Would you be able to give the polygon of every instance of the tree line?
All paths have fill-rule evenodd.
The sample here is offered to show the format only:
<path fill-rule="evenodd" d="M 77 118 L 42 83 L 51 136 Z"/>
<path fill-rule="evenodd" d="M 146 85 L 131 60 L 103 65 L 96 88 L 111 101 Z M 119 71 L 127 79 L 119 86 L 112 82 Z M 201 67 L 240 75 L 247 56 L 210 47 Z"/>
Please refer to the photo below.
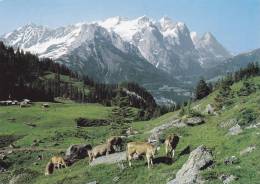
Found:
<path fill-rule="evenodd" d="M 96 82 L 87 76 L 82 76 L 77 73 L 72 71 L 66 66 L 53 61 L 48 58 L 40 58 L 33 54 L 24 51 L 18 48 L 16 50 L 11 47 L 5 46 L 3 42 L 0 42 L 0 100 L 4 100 L 11 99 L 20 100 L 24 98 L 28 98 L 34 101 L 54 101 L 55 97 L 61 97 L 70 99 L 82 103 L 100 103 L 107 106 L 115 105 L 116 98 L 124 97 L 128 97 L 128 106 L 135 107 L 143 110 L 149 112 L 149 117 L 152 117 L 155 110 L 158 107 L 153 97 L 147 90 L 132 82 L 127 82 L 120 84 L 105 84 Z M 68 76 L 71 81 L 66 81 L 62 80 L 62 76 Z M 72 81 L 80 82 L 84 85 L 77 86 Z M 45 78 L 45 77 L 48 73 L 53 77 Z"/>

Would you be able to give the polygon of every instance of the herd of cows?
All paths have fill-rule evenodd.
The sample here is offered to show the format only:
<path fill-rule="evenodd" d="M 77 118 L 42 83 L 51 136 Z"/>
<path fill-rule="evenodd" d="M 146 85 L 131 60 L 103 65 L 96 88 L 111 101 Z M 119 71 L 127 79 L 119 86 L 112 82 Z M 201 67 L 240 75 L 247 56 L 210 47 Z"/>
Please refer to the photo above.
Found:
<path fill-rule="evenodd" d="M 155 156 L 158 149 L 154 144 L 147 142 L 129 142 L 126 146 L 126 160 L 128 161 L 130 168 L 132 164 L 131 161 L 134 158 L 140 158 L 145 155 L 148 165 L 148 169 L 149 168 L 154 165 L 153 164 L 153 160 Z M 121 150 L 123 146 L 123 141 L 122 137 L 114 136 L 107 139 L 106 143 L 99 145 L 98 145 L 87 151 L 87 155 L 85 155 L 89 157 L 89 162 L 91 162 L 97 158 L 98 157 L 106 155 L 113 153 L 117 150 Z M 52 174 L 54 171 L 54 169 L 59 169 L 68 167 L 68 164 L 69 160 L 67 160 L 60 156 L 53 156 L 47 164 L 45 170 L 45 174 L 46 176 Z M 164 142 L 166 155 L 173 158 L 174 156 L 175 150 L 179 141 L 179 137 L 175 134 L 172 134 L 167 136 Z"/>

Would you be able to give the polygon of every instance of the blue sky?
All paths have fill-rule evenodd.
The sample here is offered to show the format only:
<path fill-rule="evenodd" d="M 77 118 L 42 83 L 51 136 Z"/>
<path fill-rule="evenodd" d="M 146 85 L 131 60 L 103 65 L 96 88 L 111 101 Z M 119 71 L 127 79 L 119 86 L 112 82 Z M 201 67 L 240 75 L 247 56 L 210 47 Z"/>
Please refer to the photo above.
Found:
<path fill-rule="evenodd" d="M 174 20 L 186 22 L 191 31 L 196 31 L 200 34 L 207 31 L 212 32 L 219 41 L 229 50 L 234 53 L 245 52 L 256 48 L 260 48 L 260 0 L 0 0 L 0 35 L 4 33 L 9 32 L 25 24 L 32 22 L 38 24 L 46 25 L 53 27 L 76 23 L 82 21 L 88 21 L 101 20 L 113 16 L 122 16 L 132 18 L 138 17 L 144 15 L 157 19 L 163 16 L 168 16 Z"/>

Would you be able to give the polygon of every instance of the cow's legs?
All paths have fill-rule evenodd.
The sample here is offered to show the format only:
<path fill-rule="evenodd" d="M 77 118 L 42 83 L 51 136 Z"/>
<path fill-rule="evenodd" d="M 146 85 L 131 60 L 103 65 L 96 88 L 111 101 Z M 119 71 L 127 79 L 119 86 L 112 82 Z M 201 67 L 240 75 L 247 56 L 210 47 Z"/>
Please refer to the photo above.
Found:
<path fill-rule="evenodd" d="M 128 156 L 129 167 L 133 166 L 132 165 L 131 161 L 132 157 L 132 155 L 130 153 Z"/>
<path fill-rule="evenodd" d="M 172 148 L 172 158 L 174 158 L 175 152 L 174 148 L 173 150 Z"/>
<path fill-rule="evenodd" d="M 151 159 L 149 155 L 146 155 L 148 166 L 149 169 L 150 167 L 150 165 Z"/>

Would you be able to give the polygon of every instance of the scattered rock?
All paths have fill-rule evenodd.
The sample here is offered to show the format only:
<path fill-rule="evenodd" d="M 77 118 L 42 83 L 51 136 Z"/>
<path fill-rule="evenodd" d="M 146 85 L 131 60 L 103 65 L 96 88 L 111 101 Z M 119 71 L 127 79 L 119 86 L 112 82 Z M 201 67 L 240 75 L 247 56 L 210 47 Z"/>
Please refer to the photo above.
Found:
<path fill-rule="evenodd" d="M 119 162 L 117 165 L 118 167 L 121 171 L 125 170 L 125 166 L 123 162 Z"/>
<path fill-rule="evenodd" d="M 43 158 L 43 156 L 42 155 L 38 155 L 37 158 L 37 160 L 42 160 Z"/>
<path fill-rule="evenodd" d="M 219 178 L 223 183 L 224 184 L 228 184 L 238 179 L 239 178 L 233 175 L 228 175 L 222 174 Z"/>
<path fill-rule="evenodd" d="M 205 147 L 206 146 L 201 145 L 191 152 L 189 157 L 185 164 L 182 167 L 177 173 L 175 179 L 167 183 L 170 184 L 194 184 L 201 183 L 203 182 L 200 176 L 199 177 L 200 170 L 202 170 L 208 168 L 213 162 L 213 157 L 212 152 Z"/>
<path fill-rule="evenodd" d="M 235 156 L 230 156 L 232 157 L 228 157 L 224 159 L 224 164 L 228 165 L 237 164 L 240 162 L 238 158 Z"/>
<path fill-rule="evenodd" d="M 192 117 L 190 118 L 189 118 L 182 120 L 184 124 L 186 124 L 190 126 L 194 126 L 199 125 L 203 123 L 204 123 L 204 122 L 203 118 L 199 117 Z"/>
<path fill-rule="evenodd" d="M 13 144 L 11 144 L 10 143 L 9 148 L 13 149 L 17 147 Z"/>
<path fill-rule="evenodd" d="M 132 129 L 134 128 L 131 127 L 129 128 L 128 128 L 126 132 L 127 136 L 129 136 L 138 134 L 138 131 Z"/>
<path fill-rule="evenodd" d="M 231 135 L 237 135 L 241 133 L 242 133 L 243 130 L 241 129 L 240 125 L 236 124 L 236 125 L 230 128 L 228 134 Z"/>
<path fill-rule="evenodd" d="M 240 155 L 245 155 L 252 152 L 256 149 L 256 148 L 255 144 L 254 146 L 250 146 L 245 149 L 241 151 L 240 150 Z"/>
<path fill-rule="evenodd" d="M 257 124 L 253 124 L 246 127 L 245 129 L 249 129 L 256 128 L 260 128 L 260 123 L 255 123 Z"/>
<path fill-rule="evenodd" d="M 210 104 L 208 104 L 205 109 L 204 112 L 204 113 L 214 115 L 216 115 L 215 108 Z"/>
<path fill-rule="evenodd" d="M 5 160 L 7 157 L 4 153 L 0 153 L 0 160 Z"/>
<path fill-rule="evenodd" d="M 113 178 L 113 182 L 118 182 L 120 178 L 117 176 Z"/>
<path fill-rule="evenodd" d="M 90 144 L 74 144 L 76 145 L 71 145 L 66 151 L 65 155 L 68 159 L 72 160 L 79 159 L 83 159 L 88 156 L 88 150 L 91 150 L 92 148 Z"/>
<path fill-rule="evenodd" d="M 185 124 L 179 119 L 175 119 L 154 128 L 150 131 L 151 134 L 149 138 L 148 137 L 148 142 L 159 142 L 159 140 L 160 136 L 163 131 L 172 127 L 183 127 L 187 125 Z"/>
<path fill-rule="evenodd" d="M 119 152 L 117 153 L 111 154 L 104 156 L 99 157 L 94 160 L 89 164 L 92 166 L 93 166 L 101 164 L 112 164 L 121 162 L 126 160 L 126 152 Z"/>
<path fill-rule="evenodd" d="M 220 123 L 220 127 L 223 128 L 230 128 L 238 123 L 237 119 L 230 119 L 230 120 Z"/>

